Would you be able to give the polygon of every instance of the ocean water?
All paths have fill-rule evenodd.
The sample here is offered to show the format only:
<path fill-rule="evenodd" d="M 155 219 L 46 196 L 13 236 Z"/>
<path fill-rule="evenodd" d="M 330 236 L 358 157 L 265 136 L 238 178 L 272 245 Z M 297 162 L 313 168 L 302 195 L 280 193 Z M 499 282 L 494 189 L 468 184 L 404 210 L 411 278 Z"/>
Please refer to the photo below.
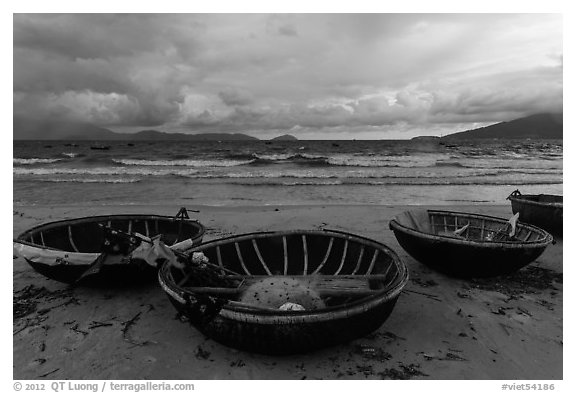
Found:
<path fill-rule="evenodd" d="M 477 142 L 397 141 L 191 142 L 164 141 L 160 142 L 14 141 L 13 174 L 14 195 L 13 200 L 16 205 L 94 204 L 101 205 L 135 204 L 240 206 L 247 205 L 353 204 L 414 205 L 504 204 L 507 196 L 517 188 L 524 193 L 541 193 L 562 194 L 563 150 L 562 140 L 536 141 L 534 140 Z M 110 145 L 110 150 L 92 150 L 91 145 Z"/>

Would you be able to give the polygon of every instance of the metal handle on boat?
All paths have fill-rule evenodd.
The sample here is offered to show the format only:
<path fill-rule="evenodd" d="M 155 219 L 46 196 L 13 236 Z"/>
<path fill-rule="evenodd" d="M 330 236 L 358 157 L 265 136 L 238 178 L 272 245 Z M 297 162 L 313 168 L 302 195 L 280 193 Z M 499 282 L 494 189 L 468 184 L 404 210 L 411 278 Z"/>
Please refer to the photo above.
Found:
<path fill-rule="evenodd" d="M 517 189 L 511 193 L 506 199 L 509 200 L 511 199 L 511 197 L 521 196 L 522 195 L 520 191 Z"/>

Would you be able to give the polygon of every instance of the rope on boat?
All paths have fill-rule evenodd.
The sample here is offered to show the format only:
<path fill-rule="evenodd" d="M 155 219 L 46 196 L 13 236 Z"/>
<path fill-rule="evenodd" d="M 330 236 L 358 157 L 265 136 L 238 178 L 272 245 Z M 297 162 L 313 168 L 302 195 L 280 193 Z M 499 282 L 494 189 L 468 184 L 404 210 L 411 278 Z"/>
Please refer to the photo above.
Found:
<path fill-rule="evenodd" d="M 151 239 L 142 235 L 138 233 L 130 234 L 120 230 L 107 227 L 103 224 L 99 224 L 99 226 L 106 230 L 109 230 L 116 234 L 126 237 L 134 239 L 135 238 L 140 240 L 149 244 L 154 244 Z M 205 261 L 201 264 L 227 273 L 231 275 L 238 276 L 239 274 L 229 269 Z M 174 249 L 170 250 L 178 257 L 183 258 L 186 262 L 190 263 L 191 255 L 184 253 Z"/>

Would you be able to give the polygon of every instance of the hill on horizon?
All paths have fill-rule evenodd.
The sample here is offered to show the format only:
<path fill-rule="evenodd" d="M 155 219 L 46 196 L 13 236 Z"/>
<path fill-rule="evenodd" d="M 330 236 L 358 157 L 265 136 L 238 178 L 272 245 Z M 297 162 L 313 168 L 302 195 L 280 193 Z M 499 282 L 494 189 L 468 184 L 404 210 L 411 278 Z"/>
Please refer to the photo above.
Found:
<path fill-rule="evenodd" d="M 255 140 L 259 140 L 258 138 L 239 133 L 206 133 L 196 134 L 174 133 L 169 133 L 153 130 L 145 130 L 132 134 L 116 134 L 119 135 L 129 135 L 131 140 L 187 140 L 194 141 L 192 140 L 213 141 L 224 140 L 228 141 L 237 140 L 242 141 Z"/>
<path fill-rule="evenodd" d="M 476 129 L 456 133 L 444 136 L 442 139 L 516 139 L 522 138 L 543 139 L 563 139 L 563 113 L 544 113 L 529 116 Z"/>
<path fill-rule="evenodd" d="M 88 123 L 65 121 L 44 121 L 14 117 L 13 122 L 13 139 L 18 140 L 107 140 L 117 139 L 118 134 L 106 129 Z"/>
<path fill-rule="evenodd" d="M 278 136 L 274 138 L 271 139 L 271 141 L 298 141 L 298 137 L 297 139 L 295 136 L 287 134 L 283 134 L 285 135 Z"/>
<path fill-rule="evenodd" d="M 259 138 L 239 133 L 202 133 L 198 134 L 176 133 L 170 133 L 154 130 L 145 130 L 130 134 L 114 132 L 105 128 L 82 122 L 55 120 L 45 121 L 15 117 L 13 117 L 13 140 L 91 140 L 142 141 L 146 140 L 155 141 L 243 141 L 260 140 Z M 563 122 L 562 113 L 544 113 L 529 116 L 476 129 L 459 132 L 443 136 L 441 139 L 518 139 L 524 138 L 541 139 L 563 139 Z M 298 141 L 296 137 L 286 134 L 271 139 L 271 141 Z M 440 139 L 439 137 L 417 137 L 411 140 L 427 140 Z"/>
<path fill-rule="evenodd" d="M 142 140 L 181 140 L 216 141 L 221 140 L 230 141 L 237 140 L 241 141 L 256 140 L 260 140 L 258 138 L 239 133 L 203 133 L 199 134 L 169 133 L 153 130 L 145 130 L 130 134 L 114 132 L 108 129 L 96 126 L 88 123 L 69 121 L 44 121 L 14 117 L 13 122 L 13 140 L 20 140 L 118 140 L 135 141 Z"/>

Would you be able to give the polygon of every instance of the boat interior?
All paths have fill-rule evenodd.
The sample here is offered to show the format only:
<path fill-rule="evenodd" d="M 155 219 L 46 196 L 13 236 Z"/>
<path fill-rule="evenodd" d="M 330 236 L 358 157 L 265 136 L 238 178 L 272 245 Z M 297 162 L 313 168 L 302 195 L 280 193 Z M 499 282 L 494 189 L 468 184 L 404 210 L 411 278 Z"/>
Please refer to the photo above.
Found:
<path fill-rule="evenodd" d="M 236 300 L 240 299 L 243 293 L 252 286 L 265 282 L 278 287 L 293 282 L 311 289 L 321 297 L 327 306 L 343 304 L 352 300 L 378 293 L 387 288 L 399 278 L 400 272 L 392 256 L 375 246 L 343 236 L 332 236 L 325 234 L 295 233 L 282 235 L 260 234 L 246 236 L 233 240 L 212 242 L 206 246 L 199 247 L 196 251 L 201 251 L 211 264 L 226 270 L 226 282 L 206 284 L 209 280 L 200 279 L 194 269 L 184 269 L 172 268 L 170 273 L 177 286 L 190 292 L 206 294 Z M 273 277 L 279 281 L 270 280 Z"/>
<path fill-rule="evenodd" d="M 525 225 L 517 224 L 516 231 L 513 239 L 507 239 L 503 236 L 510 230 L 510 224 L 505 220 L 496 220 L 470 214 L 427 210 L 414 210 L 405 212 L 393 218 L 397 223 L 407 228 L 427 234 L 452 237 L 472 241 L 513 241 L 530 242 L 543 240 L 546 235 L 538 231 L 534 231 Z"/>
<path fill-rule="evenodd" d="M 34 228 L 22 234 L 18 240 L 39 246 L 64 251 L 86 253 L 96 253 L 101 252 L 105 236 L 105 227 L 125 232 L 129 234 L 137 233 L 151 238 L 161 233 L 161 241 L 168 245 L 172 245 L 195 236 L 199 233 L 200 227 L 194 223 L 196 222 L 157 216 L 103 216 L 99 217 L 69 220 L 51 223 Z"/>

